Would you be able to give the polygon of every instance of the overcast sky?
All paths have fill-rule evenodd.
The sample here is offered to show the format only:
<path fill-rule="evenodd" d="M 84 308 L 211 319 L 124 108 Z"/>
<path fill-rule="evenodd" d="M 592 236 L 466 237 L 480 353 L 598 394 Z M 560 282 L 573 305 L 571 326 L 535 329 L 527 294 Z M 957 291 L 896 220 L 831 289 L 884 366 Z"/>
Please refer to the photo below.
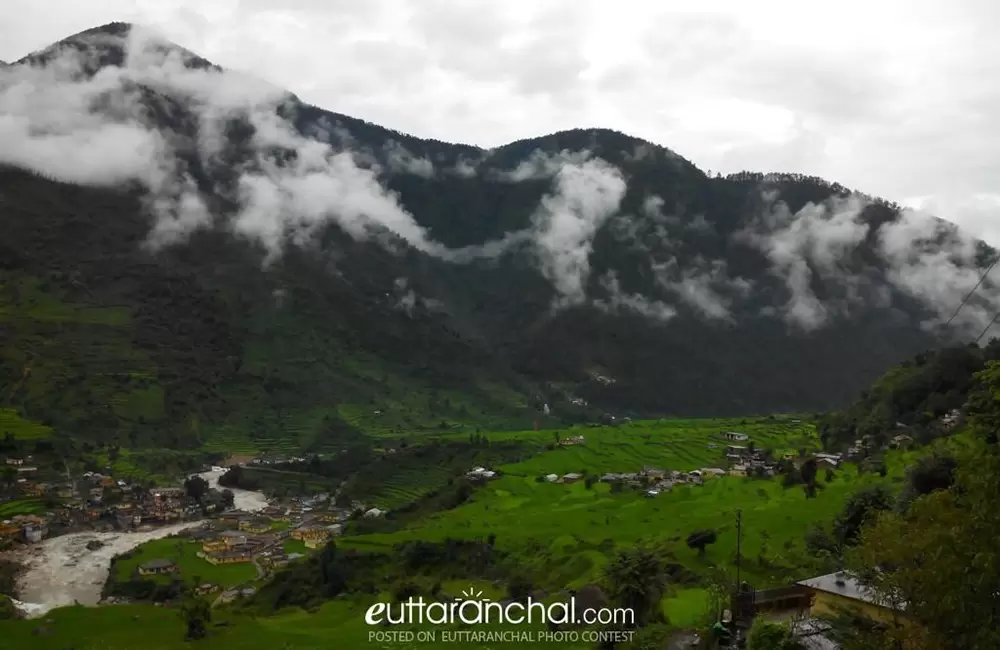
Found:
<path fill-rule="evenodd" d="M 157 27 L 171 39 L 223 66 L 249 71 L 292 91 L 308 102 L 416 135 L 489 147 L 566 128 L 599 126 L 617 129 L 669 147 L 707 171 L 789 171 L 818 175 L 860 190 L 933 211 L 1000 245 L 1000 5 L 996 0 L 850 0 L 825 4 L 823 13 L 802 0 L 494 0 L 3 0 L 4 18 L 0 23 L 0 59 L 13 60 L 71 34 L 116 19 Z"/>

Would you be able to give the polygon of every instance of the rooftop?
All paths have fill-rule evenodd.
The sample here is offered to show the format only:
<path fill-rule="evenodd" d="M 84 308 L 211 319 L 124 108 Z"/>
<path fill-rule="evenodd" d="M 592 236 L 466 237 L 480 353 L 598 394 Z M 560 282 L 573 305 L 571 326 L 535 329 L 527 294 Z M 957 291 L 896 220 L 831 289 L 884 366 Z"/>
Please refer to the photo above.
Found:
<path fill-rule="evenodd" d="M 867 603 L 882 607 L 889 605 L 881 601 L 873 592 L 847 573 L 841 571 L 797 582 L 796 584 L 816 590 Z M 898 608 L 905 609 L 905 605 Z"/>
<path fill-rule="evenodd" d="M 141 564 L 141 568 L 150 570 L 157 569 L 168 568 L 174 566 L 174 562 L 170 560 L 161 558 L 152 560 L 142 565 Z"/>

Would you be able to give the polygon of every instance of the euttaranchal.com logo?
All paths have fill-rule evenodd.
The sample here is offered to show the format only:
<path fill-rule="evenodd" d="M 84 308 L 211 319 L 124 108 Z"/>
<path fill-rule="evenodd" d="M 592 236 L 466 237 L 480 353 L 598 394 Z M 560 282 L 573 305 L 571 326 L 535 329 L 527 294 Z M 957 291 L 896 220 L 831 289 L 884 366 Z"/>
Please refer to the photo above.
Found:
<path fill-rule="evenodd" d="M 530 597 L 524 602 L 515 601 L 497 602 L 483 597 L 483 593 L 475 588 L 469 588 L 453 601 L 425 600 L 421 596 L 397 603 L 378 602 L 371 605 L 366 612 L 365 620 L 368 625 L 384 628 L 369 633 L 369 640 L 383 642 L 441 641 L 468 642 L 531 642 L 540 641 L 567 642 L 612 640 L 623 643 L 631 638 L 635 620 L 634 612 L 630 608 L 584 607 L 579 605 L 576 598 L 544 604 Z M 426 626 L 451 627 L 456 626 L 534 626 L 547 627 L 547 631 L 530 629 L 514 630 L 427 630 Z M 558 626 L 601 626 L 602 630 L 577 630 L 551 631 Z M 384 629 L 394 626 L 409 627 L 425 626 L 421 631 Z M 621 626 L 622 630 L 613 630 L 607 626 Z"/>

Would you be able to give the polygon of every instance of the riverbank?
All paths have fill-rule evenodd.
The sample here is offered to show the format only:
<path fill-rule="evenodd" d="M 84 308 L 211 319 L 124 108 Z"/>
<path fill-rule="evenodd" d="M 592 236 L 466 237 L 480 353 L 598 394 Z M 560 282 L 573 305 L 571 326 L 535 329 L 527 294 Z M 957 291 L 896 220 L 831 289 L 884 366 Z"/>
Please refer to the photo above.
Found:
<path fill-rule="evenodd" d="M 225 472 L 225 470 L 217 470 L 213 471 L 203 472 L 198 475 L 207 481 L 211 488 L 222 489 L 228 489 L 234 494 L 234 508 L 250 512 L 256 512 L 264 509 L 269 504 L 266 497 L 262 492 L 246 490 L 237 488 L 227 488 L 218 484 L 218 480 Z"/>
<path fill-rule="evenodd" d="M 204 523 L 200 520 L 129 532 L 79 532 L 48 539 L 10 554 L 10 558 L 22 564 L 24 568 L 18 578 L 17 605 L 29 617 L 39 616 L 55 608 L 74 604 L 97 605 L 101 598 L 101 591 L 107 579 L 112 558 L 130 551 L 143 543 L 176 534 Z M 235 508 L 251 512 L 259 511 L 267 506 L 267 498 L 260 492 L 232 488 Z M 216 483 L 224 471 L 210 471 L 198 474 L 214 488 L 223 488 Z M 101 546 L 92 550 L 86 546 L 93 541 L 101 542 Z"/>

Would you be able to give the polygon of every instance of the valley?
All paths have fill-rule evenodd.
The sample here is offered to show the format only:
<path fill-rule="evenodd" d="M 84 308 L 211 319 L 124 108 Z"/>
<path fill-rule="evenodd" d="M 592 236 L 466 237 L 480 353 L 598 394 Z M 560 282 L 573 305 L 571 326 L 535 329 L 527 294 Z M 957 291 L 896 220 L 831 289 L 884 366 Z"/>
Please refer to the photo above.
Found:
<path fill-rule="evenodd" d="M 422 139 L 305 103 L 293 94 L 224 69 L 133 24 L 111 23 L 76 34 L 0 68 L 0 243 L 0 645 L 55 650 L 462 648 L 504 647 L 636 650 L 749 647 L 753 650 L 995 648 L 998 520 L 991 502 L 1000 488 L 1000 364 L 996 249 L 954 224 L 812 175 L 745 171 L 713 175 L 663 146 L 606 128 L 565 130 L 489 148 Z M 630 615 L 628 620 L 393 620 L 387 613 L 418 601 L 430 607 L 573 608 Z M 63 164 L 86 141 L 87 164 Z"/>

